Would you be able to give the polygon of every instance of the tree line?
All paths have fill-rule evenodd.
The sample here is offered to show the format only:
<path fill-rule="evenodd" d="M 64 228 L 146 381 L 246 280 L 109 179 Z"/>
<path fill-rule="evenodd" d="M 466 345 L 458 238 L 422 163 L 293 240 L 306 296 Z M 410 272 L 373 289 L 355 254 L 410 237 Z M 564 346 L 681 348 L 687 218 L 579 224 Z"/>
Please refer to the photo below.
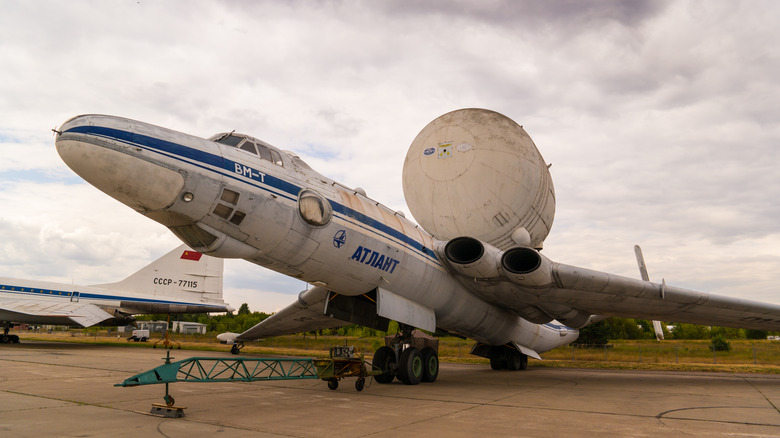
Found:
<path fill-rule="evenodd" d="M 580 337 L 574 343 L 579 344 L 604 345 L 610 340 L 624 340 L 654 339 L 655 335 L 651 321 L 639 319 L 611 317 L 580 329 Z M 661 324 L 665 339 L 675 339 L 706 340 L 715 338 L 734 339 L 766 339 L 768 335 L 777 333 L 767 331 L 727 327 L 711 326 L 683 323 L 670 323 L 662 322 Z"/>
<path fill-rule="evenodd" d="M 611 317 L 581 329 L 577 344 L 589 344 L 602 345 L 611 340 L 626 340 L 655 339 L 651 320 Z M 185 314 L 171 315 L 171 320 L 205 323 L 208 332 L 217 333 L 231 332 L 240 333 L 247 330 L 270 316 L 270 313 L 251 311 L 247 303 L 243 303 L 235 313 L 215 314 Z M 768 335 L 778 333 L 758 330 L 742 329 L 681 323 L 662 323 L 665 339 L 711 339 L 718 336 L 727 339 L 766 339 Z M 398 324 L 392 320 L 389 330 L 385 332 L 357 325 L 349 325 L 335 329 L 321 330 L 312 334 L 358 337 L 377 337 L 398 333 Z M 168 314 L 153 314 L 151 315 L 138 315 L 137 320 L 167 320 Z M 445 336 L 444 332 L 435 334 Z M 671 331 L 666 326 L 672 326 Z"/>

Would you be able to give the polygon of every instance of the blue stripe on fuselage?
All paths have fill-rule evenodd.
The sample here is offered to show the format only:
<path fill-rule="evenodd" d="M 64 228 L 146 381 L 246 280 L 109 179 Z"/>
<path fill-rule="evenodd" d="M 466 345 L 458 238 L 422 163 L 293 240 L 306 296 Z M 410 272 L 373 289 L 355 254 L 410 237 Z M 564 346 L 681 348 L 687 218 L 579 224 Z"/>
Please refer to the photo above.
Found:
<path fill-rule="evenodd" d="M 541 325 L 551 329 L 559 332 L 564 331 L 569 332 L 573 332 L 577 330 L 561 324 L 546 323 Z"/>
<path fill-rule="evenodd" d="M 99 136 L 114 139 L 124 143 L 142 147 L 158 152 L 170 158 L 176 159 L 201 168 L 205 170 L 214 171 L 205 164 L 223 170 L 222 175 L 246 183 L 248 182 L 236 175 L 234 166 L 243 164 L 194 148 L 154 137 L 134 133 L 118 129 L 99 126 L 78 126 L 65 131 Z M 364 225 L 370 232 L 378 231 L 408 246 L 438 265 L 438 259 L 433 251 L 402 232 L 384 223 L 333 200 L 329 200 L 334 212 L 355 220 Z M 255 178 L 249 178 L 254 181 L 253 186 L 272 193 L 287 194 L 286 198 L 296 200 L 301 188 L 287 181 L 264 173 L 262 187 Z M 266 187 L 271 187 L 279 191 L 270 190 Z"/>
<path fill-rule="evenodd" d="M 211 305 L 200 303 L 185 302 L 122 296 L 91 293 L 86 293 L 78 291 L 68 291 L 40 288 L 25 287 L 14 285 L 0 284 L 0 294 L 5 293 L 19 295 L 28 295 L 44 297 L 55 297 L 70 298 L 77 294 L 78 299 L 88 299 L 135 302 L 144 303 L 174 304 L 200 306 L 204 306 L 208 307 Z"/>

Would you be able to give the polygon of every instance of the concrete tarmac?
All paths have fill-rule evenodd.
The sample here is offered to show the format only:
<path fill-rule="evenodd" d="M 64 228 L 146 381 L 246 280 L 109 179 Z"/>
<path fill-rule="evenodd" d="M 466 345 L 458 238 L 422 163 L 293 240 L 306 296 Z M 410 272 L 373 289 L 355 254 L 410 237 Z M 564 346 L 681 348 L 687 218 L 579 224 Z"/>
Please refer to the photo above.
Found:
<path fill-rule="evenodd" d="M 449 438 L 483 436 L 575 437 L 580 436 L 780 436 L 780 375 L 757 375 L 535 368 L 520 372 L 490 370 L 487 365 L 442 364 L 438 382 L 413 386 L 372 384 L 359 393 L 354 388 L 354 379 L 343 379 L 339 388 L 331 392 L 324 381 L 310 380 L 243 383 L 178 383 L 169 385 L 177 405 L 186 407 L 184 418 L 164 418 L 149 414 L 152 403 L 163 403 L 164 385 L 133 387 L 113 387 L 127 378 L 162 364 L 163 350 L 154 349 L 27 341 L 20 344 L 0 345 L 0 437 L 37 437 L 60 436 L 85 437 L 197 437 L 201 436 L 262 437 L 362 437 L 445 436 Z M 172 350 L 176 361 L 194 356 L 232 356 L 227 353 Z"/>

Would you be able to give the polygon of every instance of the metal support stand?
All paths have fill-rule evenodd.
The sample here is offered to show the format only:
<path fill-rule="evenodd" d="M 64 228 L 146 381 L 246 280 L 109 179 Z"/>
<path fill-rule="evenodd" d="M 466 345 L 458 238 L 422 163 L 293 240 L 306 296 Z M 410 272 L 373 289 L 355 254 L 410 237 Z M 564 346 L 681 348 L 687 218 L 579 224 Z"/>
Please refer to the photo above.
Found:
<path fill-rule="evenodd" d="M 184 416 L 183 407 L 174 406 L 174 398 L 169 391 L 169 383 L 182 382 L 246 382 L 280 380 L 319 379 L 327 381 L 330 389 L 336 389 L 339 380 L 348 377 L 357 377 L 355 388 L 358 392 L 364 389 L 367 377 L 381 374 L 381 370 L 368 370 L 362 355 L 354 353 L 354 347 L 334 347 L 330 359 L 289 359 L 194 357 L 173 363 L 170 351 L 166 351 L 165 363 L 153 369 L 136 375 L 115 386 L 136 386 L 154 384 L 165 384 L 164 404 L 153 403 L 151 414 L 176 418 Z"/>
<path fill-rule="evenodd" d="M 154 342 L 153 348 L 156 348 L 159 343 L 162 343 L 163 347 L 167 349 L 171 349 L 176 348 L 181 349 L 181 345 L 177 341 L 173 340 L 169 333 L 170 329 L 166 328 L 162 338 L 159 340 Z M 170 326 L 170 315 L 168 315 L 168 327 Z"/>
<path fill-rule="evenodd" d="M 175 400 L 173 396 L 169 392 L 169 383 L 165 381 L 165 394 L 163 398 L 166 405 L 155 403 L 152 404 L 151 414 L 159 415 L 170 418 L 179 418 L 184 416 L 184 407 L 180 407 L 174 406 Z M 167 350 L 165 359 L 165 365 L 170 365 L 172 357 L 170 355 L 170 350 Z"/>
<path fill-rule="evenodd" d="M 184 407 L 169 406 L 161 404 L 153 404 L 150 413 L 155 415 L 159 415 L 168 418 L 179 418 L 184 417 Z"/>

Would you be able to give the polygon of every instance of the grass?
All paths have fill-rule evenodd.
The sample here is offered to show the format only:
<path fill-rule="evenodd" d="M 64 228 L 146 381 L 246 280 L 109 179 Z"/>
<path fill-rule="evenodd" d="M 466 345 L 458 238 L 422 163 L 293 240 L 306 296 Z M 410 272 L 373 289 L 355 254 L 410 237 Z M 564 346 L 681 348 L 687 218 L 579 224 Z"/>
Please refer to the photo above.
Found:
<path fill-rule="evenodd" d="M 563 346 L 542 354 L 543 361 L 529 360 L 530 367 L 548 367 L 713 372 L 780 374 L 780 342 L 764 340 L 730 340 L 732 351 L 712 353 L 709 340 L 622 340 L 610 342 L 607 348 L 581 348 L 570 346 Z M 258 342 L 248 342 L 242 351 L 249 354 L 315 357 L 327 357 L 329 348 L 335 345 L 353 345 L 370 357 L 376 349 L 384 344 L 383 338 L 366 338 L 331 336 L 291 335 L 265 339 Z M 119 345 L 134 348 L 152 348 L 153 341 L 161 339 L 159 334 L 153 334 L 150 342 L 142 343 L 128 342 L 125 335 L 118 337 L 115 330 L 110 334 L 106 331 L 94 332 L 79 330 L 60 332 L 15 332 L 24 340 L 89 343 L 104 345 Z M 442 362 L 487 364 L 489 360 L 468 354 L 474 342 L 452 337 L 439 338 L 439 357 Z M 187 335 L 175 334 L 174 338 L 184 350 L 217 351 L 228 351 L 229 347 L 218 343 L 214 335 Z"/>

